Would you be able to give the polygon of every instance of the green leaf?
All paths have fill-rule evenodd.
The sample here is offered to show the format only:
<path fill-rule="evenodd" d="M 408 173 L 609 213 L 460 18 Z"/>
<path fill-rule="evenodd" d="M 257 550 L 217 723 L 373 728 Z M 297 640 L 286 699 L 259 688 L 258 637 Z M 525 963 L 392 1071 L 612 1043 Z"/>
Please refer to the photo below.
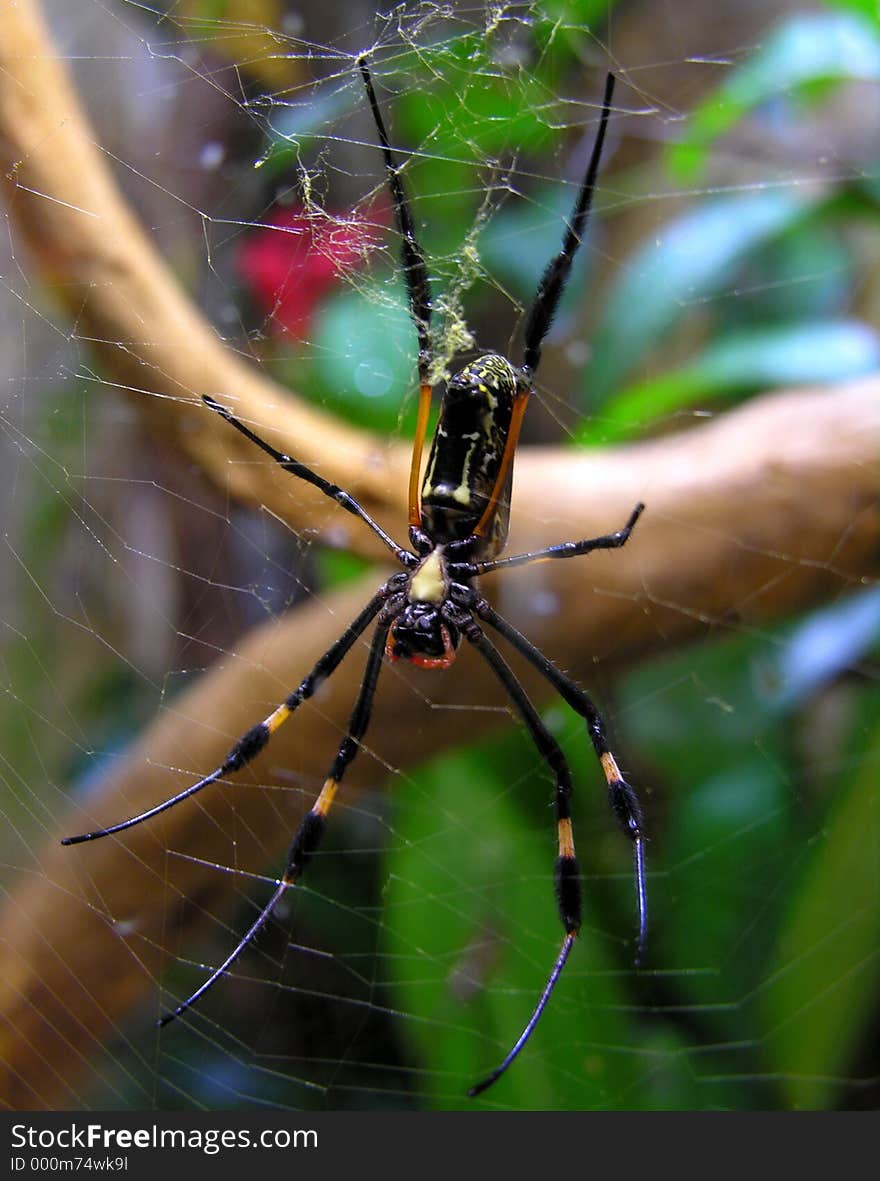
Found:
<path fill-rule="evenodd" d="M 855 776 L 840 775 L 838 796 L 832 804 L 823 831 L 810 848 L 779 935 L 776 959 L 763 1000 L 767 1070 L 778 1076 L 787 1107 L 816 1109 L 833 1105 L 839 1092 L 833 1081 L 844 1073 L 875 1010 L 880 978 L 880 729 L 876 729 L 868 742 L 865 757 L 852 764 L 861 768 Z"/>
<path fill-rule="evenodd" d="M 653 773 L 640 781 L 648 822 L 653 917 L 649 951 L 651 964 L 670 974 L 670 986 L 681 1003 L 690 1003 L 709 1043 L 740 1037 L 747 1024 L 740 999 L 752 995 L 764 977 L 775 930 L 774 911 L 768 900 L 793 842 L 788 811 L 790 793 L 783 767 L 791 721 L 780 709 L 768 709 L 756 671 L 763 643 L 750 636 L 737 635 L 690 645 L 677 655 L 648 661 L 625 677 L 618 692 L 619 713 L 627 720 L 620 750 Z M 669 800 L 663 811 L 649 793 L 652 787 Z"/>
<path fill-rule="evenodd" d="M 316 548 L 314 557 L 318 576 L 318 583 L 322 588 L 339 587 L 356 581 L 372 566 L 371 562 L 345 550 L 332 549 L 325 545 Z"/>
<path fill-rule="evenodd" d="M 494 212 L 480 236 L 480 257 L 487 270 L 507 288 L 526 302 L 533 300 L 541 276 L 549 260 L 559 249 L 571 210 L 571 195 L 561 184 L 535 191 L 528 202 L 508 205 Z M 563 293 L 561 308 L 562 316 L 567 305 L 576 306 L 586 284 L 590 267 L 590 248 L 586 245 Z M 589 226 L 583 241 L 588 244 L 591 236 Z"/>
<path fill-rule="evenodd" d="M 690 304 L 722 288 L 735 266 L 751 251 L 799 223 L 822 199 L 818 192 L 767 190 L 722 197 L 702 204 L 668 224 L 651 243 L 642 247 L 626 262 L 610 292 L 593 343 L 593 357 L 585 373 L 584 395 L 591 411 L 603 406 L 611 391 Z"/>
<path fill-rule="evenodd" d="M 829 7 L 838 8 L 842 10 L 855 12 L 877 24 L 880 17 L 878 11 L 877 0 L 824 0 Z"/>
<path fill-rule="evenodd" d="M 378 284 L 340 294 L 321 309 L 314 336 L 312 373 L 308 391 L 316 396 L 323 406 L 350 421 L 386 433 L 393 433 L 401 428 L 402 408 L 412 403 L 412 382 L 415 365 L 415 343 L 405 290 Z M 302 359 L 296 363 L 302 371 Z"/>
<path fill-rule="evenodd" d="M 398 117 L 409 138 L 428 154 L 481 162 L 514 150 L 518 153 L 539 150 L 552 139 L 553 114 L 559 107 L 553 87 L 544 81 L 539 71 L 524 71 L 513 62 L 503 66 L 494 56 L 494 39 L 474 34 L 436 47 L 430 54 L 431 73 L 422 86 L 411 87 L 397 98 Z"/>
<path fill-rule="evenodd" d="M 711 333 L 716 336 L 726 331 L 790 326 L 803 321 L 828 322 L 847 316 L 852 310 L 854 285 L 858 283 L 859 262 L 841 229 L 850 218 L 854 223 L 865 203 L 860 196 L 841 196 L 839 190 L 818 208 L 816 215 L 798 221 L 791 229 L 768 242 L 745 259 L 735 278 L 736 298 L 724 301 L 715 308 Z M 872 205 L 864 214 L 872 220 L 877 214 Z"/>
<path fill-rule="evenodd" d="M 596 25 L 615 4 L 617 0 L 538 0 L 535 6 L 537 36 L 543 39 L 551 31 L 575 29 L 580 32 Z"/>
<path fill-rule="evenodd" d="M 786 21 L 771 33 L 763 47 L 740 67 L 732 71 L 718 90 L 693 111 L 683 140 L 668 149 L 667 158 L 670 168 L 679 179 L 694 182 L 704 167 L 709 146 L 757 106 L 775 96 L 831 79 L 858 79 L 877 80 L 880 76 L 880 39 L 876 26 L 851 12 L 799 14 Z"/>
<path fill-rule="evenodd" d="M 638 435 L 653 423 L 696 406 L 706 406 L 751 390 L 806 383 L 839 381 L 874 371 L 880 364 L 880 336 L 873 328 L 857 321 L 839 321 L 835 323 L 801 323 L 733 334 L 712 344 L 691 365 L 632 386 L 609 400 L 600 416 L 587 420 L 575 438 L 580 443 L 619 441 Z"/>
<path fill-rule="evenodd" d="M 474 752 L 445 758 L 396 791 L 385 915 L 387 948 L 413 1053 L 426 1070 L 420 1084 L 436 1107 L 502 1106 L 529 1109 L 606 1107 L 633 1103 L 631 1092 L 639 1057 L 625 1019 L 626 1000 L 595 917 L 587 911 L 580 937 L 534 1036 L 507 1074 L 479 1100 L 467 1100 L 465 1090 L 495 1067 L 518 1036 L 532 1010 L 560 946 L 561 934 L 554 897 L 555 828 L 550 810 L 541 806 L 543 832 L 529 822 L 528 797 L 550 799 L 551 785 L 529 757 L 524 767 L 519 734 Z M 515 801 L 519 794 L 527 799 L 523 809 Z"/>
<path fill-rule="evenodd" d="M 714 1038 L 738 1036 L 745 1025 L 738 1004 L 760 984 L 771 942 L 768 907 L 756 913 L 756 895 L 777 881 L 779 851 L 787 842 L 787 789 L 778 772 L 766 759 L 744 756 L 742 750 L 720 772 L 696 784 L 676 811 L 674 824 L 669 827 L 661 854 L 663 867 L 674 876 L 674 909 L 655 941 L 654 958 L 668 972 L 677 973 L 676 994 L 704 1012 L 702 1019 Z"/>

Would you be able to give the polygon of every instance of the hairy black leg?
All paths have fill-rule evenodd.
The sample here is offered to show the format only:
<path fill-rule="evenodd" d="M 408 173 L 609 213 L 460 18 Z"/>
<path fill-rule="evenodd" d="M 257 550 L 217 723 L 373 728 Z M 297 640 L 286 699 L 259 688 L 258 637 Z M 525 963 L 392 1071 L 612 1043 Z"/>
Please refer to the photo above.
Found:
<path fill-rule="evenodd" d="M 430 285 L 424 255 L 416 235 L 410 205 L 400 173 L 399 165 L 395 162 L 388 136 L 375 93 L 370 72 L 365 59 L 360 57 L 358 63 L 379 137 L 396 219 L 401 236 L 401 258 L 410 306 L 410 311 L 418 336 L 418 368 L 420 385 L 427 386 L 432 358 L 432 348 L 430 332 L 431 308 Z"/>
<path fill-rule="evenodd" d="M 644 504 L 640 502 L 635 507 L 623 528 L 610 534 L 588 539 L 558 543 L 540 550 L 477 563 L 450 563 L 450 571 L 453 577 L 461 577 L 463 573 L 468 577 L 480 576 L 500 569 L 524 565 L 534 562 L 580 556 L 596 550 L 619 548 L 626 544 L 635 525 L 645 508 Z"/>
<path fill-rule="evenodd" d="M 545 677 L 568 705 L 584 719 L 590 739 L 606 780 L 610 807 L 622 831 L 632 840 L 638 910 L 638 935 L 636 963 L 641 962 L 647 934 L 647 896 L 644 853 L 644 836 L 642 814 L 636 792 L 623 777 L 609 748 L 604 724 L 600 714 L 589 695 L 557 667 L 518 630 L 492 608 L 486 600 L 475 595 L 471 609 L 502 636 Z"/>
<path fill-rule="evenodd" d="M 473 617 L 465 610 L 459 611 L 453 607 L 449 613 L 450 618 L 487 662 L 507 693 L 554 778 L 558 845 L 558 853 L 555 868 L 555 885 L 559 914 L 565 933 L 561 948 L 535 1009 L 516 1042 L 499 1065 L 468 1092 L 472 1097 L 486 1090 L 508 1069 L 527 1042 L 542 1015 L 569 954 L 581 922 L 581 895 L 580 870 L 575 854 L 570 807 L 572 785 L 570 772 L 561 749 L 544 725 L 530 700 L 507 663 Z"/>
<path fill-rule="evenodd" d="M 66 838 L 61 841 L 64 846 L 93 840 L 125 830 L 152 818 L 194 795 L 210 784 L 245 767 L 265 747 L 276 730 L 291 716 L 301 703 L 311 697 L 318 685 L 330 676 L 405 576 L 399 575 L 394 577 L 378 591 L 344 632 L 319 659 L 297 688 L 266 718 L 249 729 L 233 744 L 221 765 L 196 783 L 152 808 L 109 827 Z"/>
<path fill-rule="evenodd" d="M 297 884 L 320 843 L 326 827 L 326 818 L 346 769 L 353 760 L 368 725 L 390 622 L 385 617 L 376 628 L 356 702 L 350 718 L 346 734 L 341 743 L 329 775 L 325 781 L 314 805 L 303 818 L 291 844 L 284 873 L 268 902 L 233 950 L 200 987 L 184 1001 L 162 1017 L 157 1024 L 164 1026 L 187 1011 L 223 976 L 267 923 L 276 905 L 289 887 Z"/>
<path fill-rule="evenodd" d="M 379 137 L 396 219 L 401 237 L 401 260 L 407 289 L 410 315 L 417 333 L 418 349 L 419 401 L 408 486 L 408 512 L 411 537 L 421 528 L 420 475 L 422 452 L 429 419 L 432 390 L 430 379 L 432 359 L 430 284 L 424 255 L 416 235 L 411 209 L 399 168 L 394 158 L 366 60 L 361 56 L 358 63 Z"/>
<path fill-rule="evenodd" d="M 524 369 L 530 377 L 534 375 L 540 362 L 542 345 L 557 310 L 560 299 L 568 280 L 573 260 L 584 234 L 590 210 L 609 117 L 615 81 L 614 74 L 607 75 L 598 131 L 589 163 L 565 232 L 561 249 L 547 266 L 540 281 L 535 299 L 529 312 L 524 333 Z"/>
<path fill-rule="evenodd" d="M 414 566 L 418 560 L 411 553 L 398 545 L 348 492 L 320 476 L 303 463 L 278 450 L 258 435 L 240 420 L 227 408 L 205 394 L 202 399 L 208 407 L 219 415 L 240 433 L 268 454 L 285 470 L 317 488 L 344 509 L 364 522 L 394 554 L 401 564 L 408 567 Z"/>

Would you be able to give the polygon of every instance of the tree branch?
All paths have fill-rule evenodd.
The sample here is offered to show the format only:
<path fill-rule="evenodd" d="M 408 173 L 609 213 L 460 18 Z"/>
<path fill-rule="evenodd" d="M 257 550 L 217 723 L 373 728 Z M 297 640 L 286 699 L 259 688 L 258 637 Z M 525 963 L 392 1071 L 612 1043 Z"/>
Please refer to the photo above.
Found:
<path fill-rule="evenodd" d="M 78 337 L 91 345 L 100 358 L 104 375 L 136 404 L 165 447 L 176 446 L 202 467 L 210 479 L 241 501 L 264 505 L 297 529 L 320 532 L 332 509 L 314 488 L 291 489 L 291 482 L 269 465 L 254 464 L 253 448 L 243 439 L 229 439 L 229 428 L 201 406 L 204 393 L 222 400 L 282 449 L 292 453 L 333 482 L 346 485 L 372 514 L 400 521 L 408 448 L 392 446 L 300 402 L 232 353 L 187 298 L 125 204 L 80 107 L 67 72 L 55 55 L 35 3 L 26 0 L 0 9 L 0 169 L 15 230 L 37 268 L 72 313 Z M 353 532 L 352 548 L 374 556 L 380 551 L 373 538 Z"/>

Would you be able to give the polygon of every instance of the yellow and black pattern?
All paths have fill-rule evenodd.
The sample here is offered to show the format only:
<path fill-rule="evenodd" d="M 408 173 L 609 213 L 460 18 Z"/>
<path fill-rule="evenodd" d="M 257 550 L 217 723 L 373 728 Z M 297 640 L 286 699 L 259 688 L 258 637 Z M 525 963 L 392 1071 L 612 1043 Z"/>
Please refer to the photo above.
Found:
<path fill-rule="evenodd" d="M 332 767 L 313 806 L 302 819 L 291 844 L 284 873 L 273 894 L 235 948 L 199 988 L 182 1003 L 163 1016 L 158 1023 L 161 1027 L 186 1012 L 232 966 L 269 920 L 277 904 L 287 889 L 297 884 L 324 836 L 327 816 L 335 799 L 339 785 L 348 767 L 358 752 L 360 741 L 368 725 L 382 661 L 389 624 L 381 621 L 374 633 L 362 682 L 346 733 L 340 745 Z M 276 729 L 294 712 L 285 704 L 247 734 L 255 735 L 263 728 L 266 736 L 261 739 L 264 746 L 271 734 L 270 723 Z M 347 636 L 364 620 L 365 610 L 348 630 Z M 247 735 L 233 747 L 233 753 L 241 747 Z M 292 701 L 297 695 L 293 693 L 287 702 Z M 351 636 L 348 648 L 357 636 Z"/>
<path fill-rule="evenodd" d="M 497 354 L 488 354 L 461 369 L 450 381 L 444 394 L 422 486 L 422 526 L 438 545 L 465 539 L 473 534 L 495 490 L 508 439 L 517 387 L 517 377 L 510 362 Z M 503 516 L 503 536 L 506 540 L 509 495 L 498 510 Z"/>

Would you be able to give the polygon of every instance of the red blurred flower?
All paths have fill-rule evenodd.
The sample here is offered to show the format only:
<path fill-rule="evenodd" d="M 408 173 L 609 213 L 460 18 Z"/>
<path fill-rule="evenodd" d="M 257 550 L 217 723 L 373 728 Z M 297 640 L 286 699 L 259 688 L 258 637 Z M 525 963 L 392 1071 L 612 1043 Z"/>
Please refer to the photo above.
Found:
<path fill-rule="evenodd" d="M 364 266 L 370 249 L 377 243 L 381 228 L 387 222 L 387 211 L 381 207 L 356 213 L 310 213 L 299 207 L 275 208 L 262 226 L 249 235 L 239 247 L 236 257 L 237 270 L 259 308 L 268 315 L 275 332 L 289 333 L 301 340 L 308 337 L 314 313 L 325 296 L 337 285 L 339 276 L 343 271 Z"/>

